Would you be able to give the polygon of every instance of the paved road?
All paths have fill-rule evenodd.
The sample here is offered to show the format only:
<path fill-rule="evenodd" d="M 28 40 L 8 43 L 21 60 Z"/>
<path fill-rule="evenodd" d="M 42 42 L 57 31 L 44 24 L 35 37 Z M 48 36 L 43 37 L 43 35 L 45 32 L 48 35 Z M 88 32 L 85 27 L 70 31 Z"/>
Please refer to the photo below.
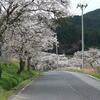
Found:
<path fill-rule="evenodd" d="M 34 82 L 33 82 L 27 87 L 22 91 L 14 98 L 11 100 L 100 100 L 100 81 L 98 80 L 96 80 L 92 78 L 87 75 L 78 73 L 62 72 L 46 72 L 42 77 Z"/>

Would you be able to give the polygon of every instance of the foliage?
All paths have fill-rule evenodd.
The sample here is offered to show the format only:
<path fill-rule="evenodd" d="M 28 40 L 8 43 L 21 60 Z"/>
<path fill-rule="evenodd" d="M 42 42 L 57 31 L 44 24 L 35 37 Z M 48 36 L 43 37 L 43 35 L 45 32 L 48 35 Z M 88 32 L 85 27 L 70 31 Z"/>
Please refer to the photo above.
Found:
<path fill-rule="evenodd" d="M 6 95 L 8 95 L 9 91 L 7 94 L 7 90 L 8 91 L 19 85 L 21 83 L 26 80 L 37 77 L 38 75 L 39 77 L 39 72 L 37 71 L 24 71 L 20 74 L 22 75 L 18 75 L 17 73 L 18 67 L 18 63 L 6 61 L 7 62 L 4 61 L 0 62 L 0 65 L 1 63 L 3 73 L 2 74 L 2 78 L 0 80 L 0 100 L 2 97 L 2 100 L 3 100 L 4 97 L 4 100 L 6 100 L 5 97 L 6 99 Z"/>
<path fill-rule="evenodd" d="M 100 73 L 92 73 L 91 75 L 95 77 L 100 79 Z"/>
<path fill-rule="evenodd" d="M 72 54 L 77 51 L 81 50 L 81 16 L 73 16 L 75 17 L 60 18 L 58 21 L 59 27 L 58 25 L 57 30 L 59 45 L 59 53 L 65 53 L 69 55 L 70 54 Z M 100 28 L 99 30 L 100 22 L 100 15 L 98 14 L 100 11 L 100 9 L 97 9 L 97 10 L 90 12 L 84 15 L 84 20 L 85 36 L 84 34 L 85 40 L 85 48 L 86 50 L 91 47 L 100 48 Z"/>
<path fill-rule="evenodd" d="M 17 57 L 20 61 L 20 66 L 18 71 L 19 75 L 24 69 L 25 63 L 29 64 L 27 65 L 28 69 L 30 69 L 29 67 L 31 60 L 31 58 L 35 58 L 37 56 L 38 52 L 45 51 L 49 50 L 47 49 L 52 49 L 56 41 L 57 43 L 56 34 L 54 31 L 55 30 L 54 19 L 67 15 L 68 11 L 65 9 L 68 8 L 68 0 L 46 0 L 48 1 L 42 0 L 2 0 L 0 3 L 1 8 L 0 9 L 1 10 L 0 15 L 0 44 L 3 44 L 1 45 L 0 46 L 0 52 L 3 51 L 2 55 L 4 54 L 5 57 Z"/>
<path fill-rule="evenodd" d="M 87 51 L 84 51 L 84 66 L 89 66 L 93 68 L 94 70 L 94 68 L 97 69 L 97 70 L 100 74 L 100 50 L 98 49 L 94 49 L 92 48 Z M 82 53 L 83 52 L 79 51 L 75 53 L 74 56 L 76 59 L 80 59 L 80 61 L 82 57 Z"/>

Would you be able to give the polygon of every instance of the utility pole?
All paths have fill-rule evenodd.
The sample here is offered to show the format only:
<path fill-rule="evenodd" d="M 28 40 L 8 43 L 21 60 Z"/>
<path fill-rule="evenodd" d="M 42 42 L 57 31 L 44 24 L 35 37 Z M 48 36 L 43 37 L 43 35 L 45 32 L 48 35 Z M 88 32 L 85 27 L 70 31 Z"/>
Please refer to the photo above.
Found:
<path fill-rule="evenodd" d="M 84 18 L 83 14 L 84 8 L 85 8 L 89 5 L 85 4 L 87 5 L 79 4 L 77 5 L 77 9 L 79 6 L 82 12 L 81 18 L 82 30 L 82 67 L 81 68 L 85 67 L 84 66 Z"/>

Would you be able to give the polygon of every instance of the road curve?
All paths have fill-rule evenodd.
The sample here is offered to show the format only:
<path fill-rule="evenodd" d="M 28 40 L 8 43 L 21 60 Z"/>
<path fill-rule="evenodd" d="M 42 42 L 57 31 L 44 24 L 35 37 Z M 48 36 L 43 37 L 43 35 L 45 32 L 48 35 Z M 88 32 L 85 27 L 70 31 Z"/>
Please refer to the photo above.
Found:
<path fill-rule="evenodd" d="M 98 81 L 94 79 L 93 79 L 87 75 L 78 73 L 63 72 L 59 72 L 56 71 L 52 72 L 45 72 L 43 76 L 34 82 L 34 81 L 28 86 L 24 89 L 17 95 L 13 98 L 9 100 L 100 100 L 100 81 Z"/>

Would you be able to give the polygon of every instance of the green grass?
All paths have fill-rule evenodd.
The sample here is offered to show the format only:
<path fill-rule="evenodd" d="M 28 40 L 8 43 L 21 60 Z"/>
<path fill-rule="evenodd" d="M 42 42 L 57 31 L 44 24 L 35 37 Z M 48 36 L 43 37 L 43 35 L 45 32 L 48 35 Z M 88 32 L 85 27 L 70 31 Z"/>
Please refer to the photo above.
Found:
<path fill-rule="evenodd" d="M 0 100 L 7 100 L 8 96 L 9 96 L 14 93 L 18 91 L 19 90 L 34 78 L 38 77 L 40 73 L 37 71 L 32 71 L 34 70 L 30 71 L 23 71 L 20 76 L 19 74 L 18 76 L 17 72 L 18 68 L 18 63 L 17 62 L 13 62 L 7 61 L 6 62 L 0 61 L 0 65 L 2 69 L 2 77 L 0 79 Z"/>
<path fill-rule="evenodd" d="M 91 75 L 99 79 L 100 79 L 100 73 L 92 73 Z"/>

